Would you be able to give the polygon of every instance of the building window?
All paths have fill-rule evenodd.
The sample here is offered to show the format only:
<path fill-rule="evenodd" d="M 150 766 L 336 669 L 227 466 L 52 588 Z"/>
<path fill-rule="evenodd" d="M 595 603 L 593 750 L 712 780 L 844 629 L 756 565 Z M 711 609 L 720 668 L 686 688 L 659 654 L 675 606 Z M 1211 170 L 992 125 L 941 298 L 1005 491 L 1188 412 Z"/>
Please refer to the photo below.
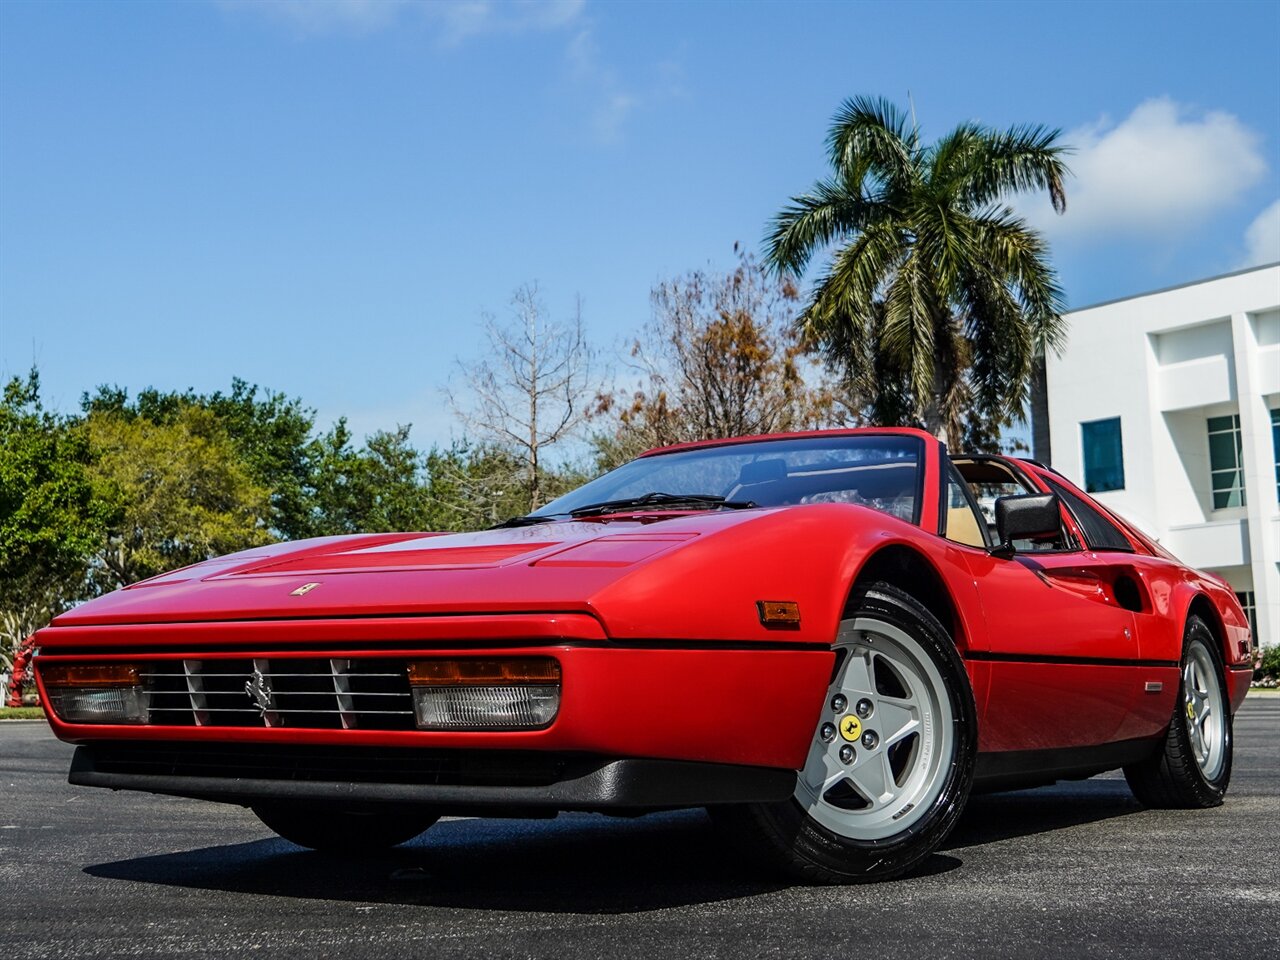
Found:
<path fill-rule="evenodd" d="M 1280 408 L 1270 410 L 1271 427 L 1275 465 L 1277 499 L 1280 500 Z"/>
<path fill-rule="evenodd" d="M 1244 483 L 1241 428 L 1239 414 L 1230 415 L 1208 418 L 1207 423 L 1210 459 L 1212 496 L 1214 509 L 1246 506 Z"/>
<path fill-rule="evenodd" d="M 1244 591 L 1242 592 L 1236 592 L 1236 596 L 1247 618 L 1254 641 L 1256 647 L 1258 640 L 1255 593 L 1252 591 Z"/>
<path fill-rule="evenodd" d="M 1085 489 L 1088 494 L 1123 489 L 1125 485 L 1121 425 L 1120 417 L 1103 420 L 1081 423 L 1084 467 Z"/>

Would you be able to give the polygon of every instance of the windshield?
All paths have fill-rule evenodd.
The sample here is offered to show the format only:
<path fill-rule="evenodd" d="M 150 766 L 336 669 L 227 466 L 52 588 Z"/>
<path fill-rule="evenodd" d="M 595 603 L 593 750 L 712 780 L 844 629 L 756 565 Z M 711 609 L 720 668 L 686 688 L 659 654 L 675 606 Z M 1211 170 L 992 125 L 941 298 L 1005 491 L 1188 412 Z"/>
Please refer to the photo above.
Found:
<path fill-rule="evenodd" d="M 866 506 L 914 523 L 918 516 L 923 445 L 918 438 L 888 435 L 820 436 L 762 441 L 692 449 L 634 460 L 555 500 L 530 515 L 536 517 L 562 516 L 589 506 L 652 494 L 712 496 L 739 503 L 750 502 L 763 507 L 826 502 L 850 503 Z"/>

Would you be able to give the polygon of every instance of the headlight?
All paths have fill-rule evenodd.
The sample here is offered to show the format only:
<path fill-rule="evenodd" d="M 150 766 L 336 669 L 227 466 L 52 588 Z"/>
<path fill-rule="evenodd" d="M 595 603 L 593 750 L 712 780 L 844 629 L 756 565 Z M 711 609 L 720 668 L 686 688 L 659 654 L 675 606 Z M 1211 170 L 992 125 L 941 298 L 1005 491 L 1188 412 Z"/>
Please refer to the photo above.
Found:
<path fill-rule="evenodd" d="M 135 664 L 82 665 L 42 663 L 37 667 L 52 709 L 61 720 L 70 723 L 106 724 L 147 724 L 147 696 Z"/>
<path fill-rule="evenodd" d="M 531 729 L 547 726 L 557 714 L 560 700 L 561 678 L 559 662 L 549 657 L 504 659 L 445 659 L 412 661 L 408 666 L 408 676 L 413 694 L 416 724 L 420 729 L 455 730 Z"/>

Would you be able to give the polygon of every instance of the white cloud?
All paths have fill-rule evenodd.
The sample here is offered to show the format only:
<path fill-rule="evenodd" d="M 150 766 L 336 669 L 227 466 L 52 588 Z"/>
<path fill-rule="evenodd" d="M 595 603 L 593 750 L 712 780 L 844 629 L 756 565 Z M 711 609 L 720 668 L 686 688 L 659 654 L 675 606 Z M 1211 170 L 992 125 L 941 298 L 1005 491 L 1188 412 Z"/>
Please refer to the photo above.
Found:
<path fill-rule="evenodd" d="M 613 143 L 619 139 L 623 123 L 637 104 L 637 98 L 622 88 L 616 72 L 602 61 L 593 33 L 589 26 L 578 31 L 567 46 L 566 55 L 570 80 L 579 87 L 589 91 L 594 101 L 590 114 L 590 123 L 593 136 L 601 143 Z"/>
<path fill-rule="evenodd" d="M 581 92 L 585 92 L 589 104 L 585 111 L 593 138 L 600 144 L 612 144 L 621 139 L 624 123 L 638 109 L 668 99 L 683 96 L 683 71 L 679 63 L 673 60 L 659 61 L 652 69 L 652 77 L 638 82 L 624 81 L 617 72 L 602 56 L 591 26 L 588 22 L 576 32 L 566 48 L 565 56 L 568 81 Z"/>
<path fill-rule="evenodd" d="M 304 34 L 368 33 L 409 22 L 412 18 L 434 25 L 444 43 L 457 43 L 475 36 L 502 33 L 508 34 L 555 29 L 569 24 L 580 15 L 586 0 L 216 0 L 219 6 L 230 11 L 261 16 Z"/>
<path fill-rule="evenodd" d="M 1245 231 L 1245 241 L 1246 255 L 1239 267 L 1243 268 L 1273 263 L 1280 261 L 1280 200 L 1276 200 L 1262 211 L 1251 223 Z"/>
<path fill-rule="evenodd" d="M 1031 222 L 1059 236 L 1084 234 L 1093 239 L 1108 236 L 1167 236 L 1188 230 L 1236 200 L 1265 174 L 1266 163 L 1259 148 L 1260 136 L 1232 115 L 1218 110 L 1198 114 L 1166 97 L 1143 101 L 1127 118 L 1117 124 L 1106 118 L 1064 134 L 1063 142 L 1076 148 L 1068 163 L 1074 174 L 1067 184 L 1068 211 L 1060 218 L 1050 212 L 1047 204 L 1021 204 Z"/>

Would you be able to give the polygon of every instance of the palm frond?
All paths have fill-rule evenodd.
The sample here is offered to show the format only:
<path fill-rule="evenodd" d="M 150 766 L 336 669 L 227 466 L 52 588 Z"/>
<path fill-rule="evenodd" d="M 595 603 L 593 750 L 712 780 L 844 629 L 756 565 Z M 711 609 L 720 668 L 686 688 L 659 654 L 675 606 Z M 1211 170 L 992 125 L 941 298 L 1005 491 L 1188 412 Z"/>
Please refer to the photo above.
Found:
<path fill-rule="evenodd" d="M 899 108 L 886 98 L 856 97 L 844 101 L 834 117 L 827 139 L 829 159 L 835 169 L 861 183 L 868 174 L 885 184 L 908 182 L 917 179 L 918 132 Z"/>
<path fill-rule="evenodd" d="M 803 334 L 824 337 L 822 322 L 839 312 L 867 313 L 895 273 L 906 252 L 906 241 L 897 225 L 893 223 L 873 224 L 837 254 L 830 270 L 817 282 L 811 304 L 799 318 Z"/>
<path fill-rule="evenodd" d="M 909 373 L 910 388 L 919 409 L 927 409 L 933 401 L 934 393 L 935 364 L 937 360 L 935 330 L 935 301 L 917 251 L 913 249 L 898 270 L 886 293 L 884 317 L 884 346 Z"/>
<path fill-rule="evenodd" d="M 854 235 L 881 219 L 885 213 L 883 201 L 877 196 L 864 196 L 850 190 L 840 180 L 820 180 L 810 193 L 795 197 L 772 221 L 770 232 L 765 241 L 765 262 L 777 272 L 802 273 L 815 252 L 834 242 Z"/>
<path fill-rule="evenodd" d="M 956 180 L 958 174 L 967 169 L 975 152 L 979 150 L 986 135 L 984 128 L 974 122 L 965 122 L 958 125 L 951 131 L 925 150 L 925 159 L 931 185 L 943 192 Z"/>
<path fill-rule="evenodd" d="M 1048 349 L 1060 350 L 1065 344 L 1067 325 L 1062 316 L 1066 306 L 1065 297 L 1049 260 L 1048 248 L 1042 237 L 1021 219 L 1004 210 L 993 210 L 974 220 L 973 227 L 977 245 L 983 252 L 983 262 L 1014 285 L 1027 317 L 1035 349 L 1042 352 Z"/>
<path fill-rule="evenodd" d="M 1048 191 L 1055 212 L 1064 213 L 1066 208 L 1065 180 L 1070 171 L 1064 159 L 1070 152 L 1070 148 L 1058 142 L 1062 131 L 1038 125 L 1021 125 L 1001 132 L 987 131 L 968 156 L 966 165 L 956 172 L 956 185 L 972 207 L 980 207 L 1017 193 Z"/>
<path fill-rule="evenodd" d="M 964 296 L 961 319 L 970 349 L 969 379 L 972 385 L 977 408 L 986 415 L 1015 416 L 1020 414 L 1026 398 L 1026 386 L 1034 352 L 1034 341 L 1028 326 L 1028 319 L 1017 296 L 996 272 L 978 263 L 963 285 Z"/>

